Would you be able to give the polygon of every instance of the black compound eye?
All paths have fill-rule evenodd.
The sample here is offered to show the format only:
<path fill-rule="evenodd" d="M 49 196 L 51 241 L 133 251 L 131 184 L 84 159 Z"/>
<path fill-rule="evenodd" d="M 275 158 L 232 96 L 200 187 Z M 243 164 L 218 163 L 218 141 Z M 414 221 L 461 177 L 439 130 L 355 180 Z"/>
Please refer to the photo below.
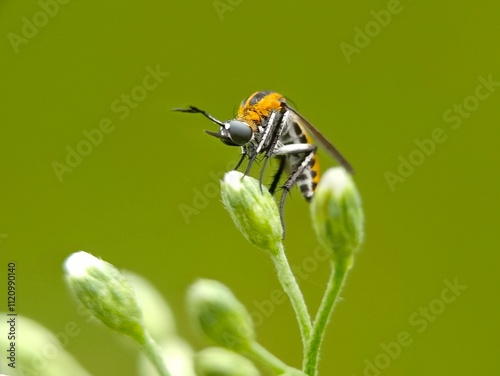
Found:
<path fill-rule="evenodd" d="M 231 139 L 236 145 L 240 146 L 244 145 L 250 141 L 253 133 L 252 130 L 248 124 L 244 122 L 236 120 L 231 120 L 229 124 L 228 132 Z"/>

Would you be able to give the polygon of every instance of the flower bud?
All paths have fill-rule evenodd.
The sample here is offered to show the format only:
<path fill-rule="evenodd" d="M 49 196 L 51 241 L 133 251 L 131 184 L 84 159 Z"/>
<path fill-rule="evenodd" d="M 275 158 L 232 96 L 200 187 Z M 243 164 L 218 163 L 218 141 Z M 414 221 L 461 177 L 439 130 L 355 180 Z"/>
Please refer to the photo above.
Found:
<path fill-rule="evenodd" d="M 151 282 L 139 275 L 128 271 L 122 271 L 123 274 L 132 287 L 135 293 L 135 297 L 138 304 L 141 309 L 143 319 L 142 320 L 144 327 L 156 341 L 165 340 L 175 335 L 176 327 L 173 313 L 167 302 L 162 295 Z"/>
<path fill-rule="evenodd" d="M 39 323 L 22 315 L 9 317 L 7 312 L 0 312 L 4 326 L 6 321 L 13 320 L 17 326 L 16 339 L 5 334 L 0 336 L 0 346 L 3 350 L 0 365 L 0 372 L 9 372 L 5 374 L 0 374 L 0 376 L 26 376 L 30 375 L 61 376 L 65 375 L 78 376 L 92 376 L 89 372 L 85 370 L 71 354 L 67 352 L 68 342 L 72 340 L 83 331 L 77 323 L 71 321 L 64 323 L 64 330 L 55 335 Z M 2 326 L 3 331 L 8 328 Z"/>
<path fill-rule="evenodd" d="M 194 353 L 189 344 L 179 337 L 173 336 L 169 336 L 170 337 L 158 343 L 159 354 L 167 369 L 170 375 L 171 376 L 196 376 L 194 369 L 193 357 Z M 137 365 L 138 376 L 148 376 L 157 375 L 158 373 L 154 366 L 144 353 L 140 353 Z"/>
<path fill-rule="evenodd" d="M 235 351 L 248 349 L 254 341 L 255 335 L 251 318 L 245 307 L 240 303 L 229 289 L 221 283 L 213 280 L 201 279 L 190 286 L 187 295 L 187 307 L 192 317 L 204 334 L 218 345 Z"/>
<path fill-rule="evenodd" d="M 360 196 L 350 175 L 341 167 L 328 169 L 318 185 L 311 203 L 311 213 L 313 226 L 319 241 L 321 245 L 332 252 L 332 256 L 334 260 L 352 255 L 359 247 L 363 241 L 364 231 L 364 216 Z"/>
<path fill-rule="evenodd" d="M 69 256 L 64 263 L 64 268 L 67 285 L 73 293 L 92 314 L 110 328 L 130 336 L 142 345 L 144 341 L 144 331 L 142 321 L 142 314 L 136 301 L 131 287 L 124 277 L 114 266 L 83 251 L 79 251 Z"/>
<path fill-rule="evenodd" d="M 210 376 L 214 375 L 221 376 L 259 376 L 260 373 L 253 363 L 249 360 L 238 354 L 220 347 L 212 347 L 204 349 L 195 355 L 195 371 L 198 376 Z"/>
<path fill-rule="evenodd" d="M 221 184 L 221 194 L 224 205 L 229 212 L 237 227 L 249 241 L 261 249 L 274 252 L 277 243 L 281 242 L 283 230 L 278 209 L 276 204 L 271 194 L 256 179 L 244 175 L 237 171 L 231 171 L 225 174 L 224 179 Z"/>

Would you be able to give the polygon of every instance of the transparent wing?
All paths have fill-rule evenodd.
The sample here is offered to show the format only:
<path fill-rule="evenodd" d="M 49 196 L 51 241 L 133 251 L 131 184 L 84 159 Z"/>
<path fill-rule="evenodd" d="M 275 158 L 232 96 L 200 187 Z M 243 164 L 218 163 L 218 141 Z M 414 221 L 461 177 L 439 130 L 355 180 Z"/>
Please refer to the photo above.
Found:
<path fill-rule="evenodd" d="M 291 118 L 297 122 L 307 133 L 311 135 L 315 142 L 320 146 L 334 159 L 341 165 L 350 173 L 354 173 L 354 169 L 351 165 L 346 159 L 338 150 L 323 134 L 301 115 L 294 109 L 287 105 L 287 109 L 290 110 Z"/>

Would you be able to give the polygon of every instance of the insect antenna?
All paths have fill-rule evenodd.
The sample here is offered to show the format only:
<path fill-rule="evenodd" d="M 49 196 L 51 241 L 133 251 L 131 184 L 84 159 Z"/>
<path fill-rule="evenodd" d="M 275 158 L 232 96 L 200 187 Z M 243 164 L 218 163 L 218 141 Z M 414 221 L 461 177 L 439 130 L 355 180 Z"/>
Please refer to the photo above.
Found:
<path fill-rule="evenodd" d="M 189 108 L 176 108 L 172 109 L 172 111 L 190 113 L 199 113 L 220 126 L 224 126 L 224 123 L 212 116 L 205 111 L 193 106 L 189 106 Z"/>

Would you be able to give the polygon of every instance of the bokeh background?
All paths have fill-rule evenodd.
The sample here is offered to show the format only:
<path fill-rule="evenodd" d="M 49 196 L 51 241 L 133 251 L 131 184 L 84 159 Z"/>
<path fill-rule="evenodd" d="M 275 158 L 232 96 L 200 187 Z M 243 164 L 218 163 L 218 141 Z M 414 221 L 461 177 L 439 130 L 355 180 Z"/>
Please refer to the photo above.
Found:
<path fill-rule="evenodd" d="M 1 155 L 0 275 L 5 275 L 8 260 L 17 262 L 18 312 L 38 321 L 55 333 L 62 332 L 66 323 L 75 321 L 82 330 L 66 347 L 92 375 L 135 375 L 136 348 L 107 329 L 85 322 L 63 284 L 61 263 L 72 252 L 82 249 L 151 280 L 169 302 L 175 314 L 179 333 L 198 350 L 207 345 L 192 329 L 185 316 L 184 298 L 187 287 L 199 277 L 221 280 L 253 311 L 279 287 L 270 259 L 242 239 L 221 204 L 214 183 L 240 153 L 205 135 L 203 129 L 217 129 L 203 117 L 170 112 L 171 108 L 195 104 L 222 119 L 231 118 L 240 101 L 258 89 L 281 92 L 346 155 L 356 169 L 355 180 L 363 197 L 366 214 L 366 239 L 328 330 L 321 363 L 322 375 L 458 375 L 499 373 L 498 242 L 498 153 L 500 85 L 498 3 L 391 1 L 326 2 L 212 1 L 87 2 L 68 0 L 44 19 L 42 1 L 0 1 Z M 328 272 L 327 262 L 310 263 L 317 245 L 311 229 L 307 205 L 296 190 L 286 205 L 287 236 L 286 247 L 292 265 L 310 270 L 299 282 L 312 312 L 316 311 Z M 257 329 L 260 342 L 290 365 L 300 366 L 301 350 L 298 330 L 289 303 L 278 304 Z M 57 174 L 53 166 L 66 163 L 68 150 L 74 150 L 103 119 L 110 119 L 112 131 L 67 170 Z M 385 366 L 374 371 L 366 369 L 401 332 L 408 332 L 413 342 Z M 466 286 L 452 303 L 441 303 L 446 281 Z M 140 89 L 149 68 L 163 72 L 153 90 Z M 439 132 L 446 138 L 422 154 L 416 144 Z M 122 96 L 132 94 L 140 99 L 124 105 Z M 322 155 L 323 169 L 335 163 Z M 34 30 L 26 22 L 41 24 Z"/>

